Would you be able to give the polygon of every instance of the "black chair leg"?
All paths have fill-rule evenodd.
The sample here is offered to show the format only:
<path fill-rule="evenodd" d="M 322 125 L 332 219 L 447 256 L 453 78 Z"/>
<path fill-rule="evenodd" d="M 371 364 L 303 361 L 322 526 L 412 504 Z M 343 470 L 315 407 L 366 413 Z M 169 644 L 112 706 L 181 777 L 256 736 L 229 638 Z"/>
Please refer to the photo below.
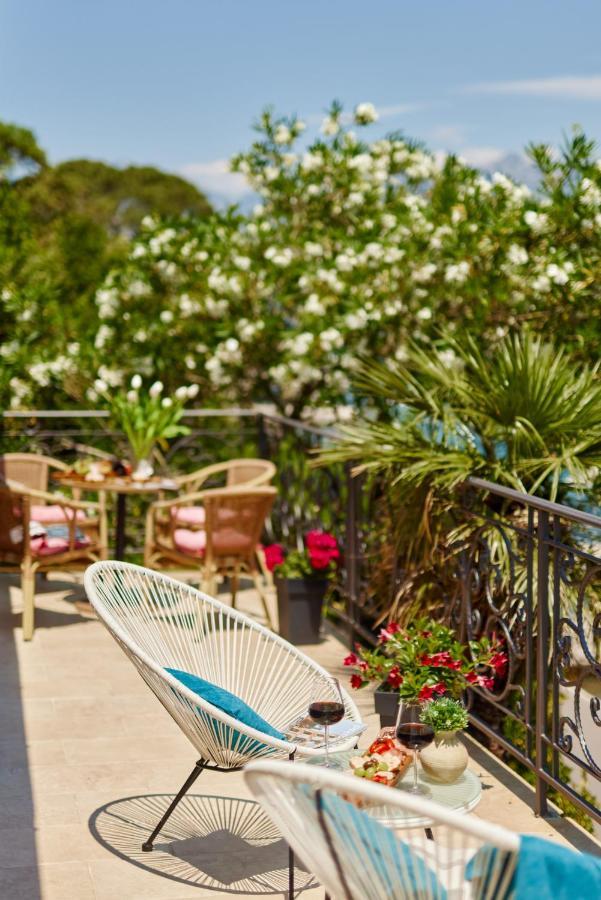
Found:
<path fill-rule="evenodd" d="M 293 850 L 289 847 L 289 859 L 288 863 L 289 867 L 289 900 L 294 900 L 294 892 L 295 888 L 294 879 L 294 869 L 295 863 Z"/>
<path fill-rule="evenodd" d="M 193 770 L 176 796 L 170 805 L 152 833 L 142 846 L 143 852 L 149 852 L 153 850 L 153 842 L 183 797 L 202 772 L 207 764 L 207 761 L 200 759 L 195 765 Z"/>

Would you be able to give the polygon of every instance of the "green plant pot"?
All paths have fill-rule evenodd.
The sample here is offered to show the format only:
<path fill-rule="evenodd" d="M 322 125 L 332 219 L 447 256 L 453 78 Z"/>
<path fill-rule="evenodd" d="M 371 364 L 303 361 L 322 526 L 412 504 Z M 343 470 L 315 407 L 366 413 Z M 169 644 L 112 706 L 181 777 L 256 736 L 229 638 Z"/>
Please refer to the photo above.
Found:
<path fill-rule="evenodd" d="M 301 578 L 281 578 L 275 577 L 278 607 L 279 635 L 294 645 L 317 643 L 319 639 L 323 601 L 328 583 L 327 579 Z"/>

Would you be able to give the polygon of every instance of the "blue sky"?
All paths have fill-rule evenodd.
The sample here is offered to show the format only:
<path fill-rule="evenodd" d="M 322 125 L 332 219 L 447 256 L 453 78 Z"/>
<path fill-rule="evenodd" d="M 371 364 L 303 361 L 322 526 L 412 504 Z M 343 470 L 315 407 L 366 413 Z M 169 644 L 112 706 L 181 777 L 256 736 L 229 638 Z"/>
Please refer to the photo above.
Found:
<path fill-rule="evenodd" d="M 601 3 L 597 0 L 424 0 L 420 3 L 393 0 L 119 0 L 0 0 L 0 118 L 32 127 L 53 161 L 84 156 L 118 164 L 147 163 L 190 176 L 207 189 L 233 198 L 244 187 L 225 171 L 227 158 L 252 140 L 252 124 L 262 107 L 272 103 L 280 112 L 295 112 L 315 123 L 333 97 L 350 106 L 367 99 L 383 112 L 373 136 L 398 128 L 436 148 L 462 152 L 471 162 L 492 168 L 506 151 L 518 151 L 531 139 L 560 143 L 562 133 L 578 122 L 595 138 L 601 139 Z"/>

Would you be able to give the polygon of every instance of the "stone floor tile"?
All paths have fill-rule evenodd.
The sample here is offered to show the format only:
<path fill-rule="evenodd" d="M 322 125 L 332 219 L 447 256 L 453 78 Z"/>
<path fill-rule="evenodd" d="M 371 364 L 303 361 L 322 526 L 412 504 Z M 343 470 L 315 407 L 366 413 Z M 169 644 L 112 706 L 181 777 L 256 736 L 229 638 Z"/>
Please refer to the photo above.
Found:
<path fill-rule="evenodd" d="M 88 865 L 84 863 L 69 863 L 17 868 L 0 869 L 0 897 L 10 900 L 96 900 Z"/>

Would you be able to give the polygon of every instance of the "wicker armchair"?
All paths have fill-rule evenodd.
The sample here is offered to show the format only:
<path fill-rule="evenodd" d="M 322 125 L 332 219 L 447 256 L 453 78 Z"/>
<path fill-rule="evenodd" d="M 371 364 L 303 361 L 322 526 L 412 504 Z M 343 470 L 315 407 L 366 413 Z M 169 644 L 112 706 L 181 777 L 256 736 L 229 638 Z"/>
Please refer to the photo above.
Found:
<path fill-rule="evenodd" d="M 18 483 L 33 490 L 45 492 L 49 492 L 49 477 L 52 470 L 65 472 L 69 470 L 69 466 L 57 459 L 40 454 L 28 453 L 7 453 L 0 455 L 0 481 L 6 480 Z M 52 496 L 44 500 L 38 497 L 31 510 L 33 520 L 45 524 L 57 524 L 66 522 L 61 505 L 55 502 L 56 498 Z M 73 492 L 74 499 L 79 500 L 80 496 L 78 492 Z"/>
<path fill-rule="evenodd" d="M 68 570 L 86 567 L 90 562 L 107 558 L 107 526 L 103 504 L 90 501 L 82 502 L 30 488 L 18 482 L 6 480 L 0 482 L 0 572 L 20 572 L 23 603 L 22 623 L 24 640 L 31 640 L 34 632 L 35 600 L 35 575 L 53 570 Z M 58 509 L 60 515 L 49 523 L 49 531 L 34 517 L 33 512 L 48 505 Z M 51 534 L 52 530 L 61 530 L 61 535 Z"/>
<path fill-rule="evenodd" d="M 201 574 L 201 588 L 210 594 L 216 593 L 216 577 L 228 576 L 231 584 L 232 604 L 234 609 L 240 576 L 245 573 L 252 579 L 261 599 L 268 624 L 272 625 L 263 582 L 257 561 L 257 552 L 264 523 L 270 512 L 277 492 L 273 487 L 249 487 L 245 486 L 220 488 L 183 496 L 175 500 L 156 501 L 149 507 L 146 523 L 145 564 L 147 568 L 158 567 L 159 562 L 166 559 L 186 568 L 199 567 Z M 177 509 L 191 501 L 201 503 L 205 513 L 203 530 L 182 527 L 178 520 Z M 165 510 L 170 512 L 166 523 L 164 516 Z"/>

